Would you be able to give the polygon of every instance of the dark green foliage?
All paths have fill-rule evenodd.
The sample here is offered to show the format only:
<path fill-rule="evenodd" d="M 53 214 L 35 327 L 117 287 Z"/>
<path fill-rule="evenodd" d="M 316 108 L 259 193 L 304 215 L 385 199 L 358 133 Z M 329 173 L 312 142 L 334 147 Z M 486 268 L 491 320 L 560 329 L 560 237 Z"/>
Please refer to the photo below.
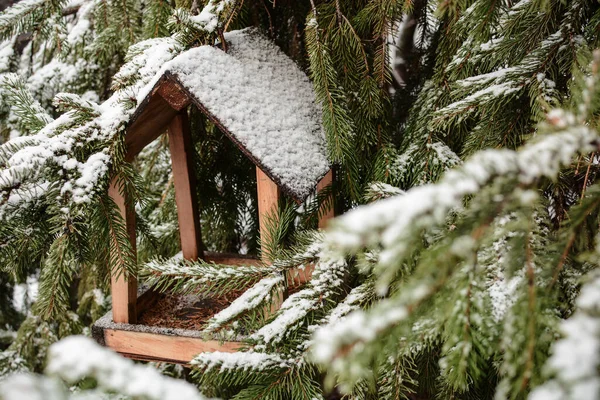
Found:
<path fill-rule="evenodd" d="M 53 25 L 62 21 L 52 18 L 56 13 L 60 13 L 65 3 L 64 1 L 56 1 L 45 0 L 41 1 L 26 1 L 20 2 L 4 11 L 0 18 L 0 39 L 5 40 L 22 33 L 34 32 L 46 36 L 52 35 L 54 26 Z"/>
<path fill-rule="evenodd" d="M 108 137 L 96 136 L 100 129 L 83 130 L 68 156 L 81 163 L 103 150 L 113 160 L 88 204 L 71 204 L 61 185 L 70 170 L 40 164 L 40 181 L 13 170 L 0 194 L 0 285 L 2 292 L 39 271 L 39 298 L 0 362 L 0 369 L 41 368 L 46 344 L 78 331 L 105 312 L 109 274 L 135 273 L 144 263 L 142 278 L 159 290 L 220 295 L 250 287 L 264 291 L 247 300 L 253 304 L 229 317 L 213 317 L 210 332 L 245 334 L 248 350 L 226 359 L 204 354 L 195 359 L 193 378 L 206 394 L 235 399 L 320 399 L 331 393 L 351 399 L 407 398 L 474 399 L 523 399 L 555 373 L 544 370 L 559 332 L 560 321 L 573 315 L 583 275 L 596 268 L 599 204 L 597 140 L 565 140 L 597 129 L 600 101 L 597 81 L 599 60 L 592 62 L 592 52 L 599 43 L 600 10 L 597 1 L 391 0 L 272 1 L 140 1 L 98 2 L 86 10 L 64 15 L 64 3 L 25 0 L 0 17 L 0 38 L 32 33 L 25 46 L 13 54 L 8 69 L 32 76 L 53 59 L 71 66 L 84 62 L 72 82 L 28 90 L 35 84 L 13 75 L 5 76 L 2 97 L 13 108 L 1 107 L 3 138 L 14 130 L 20 137 L 37 133 L 52 123 L 64 129 L 84 126 L 103 112 L 97 103 L 117 91 L 129 110 L 136 106 L 135 87 L 142 79 L 155 41 L 128 48 L 146 38 L 173 38 L 175 53 L 198 45 L 222 42 L 222 32 L 257 25 L 309 74 L 320 106 L 330 159 L 335 163 L 336 180 L 331 187 L 299 205 L 285 197 L 268 223 L 269 238 L 259 242 L 255 166 L 200 111 L 190 110 L 203 241 L 207 251 L 258 253 L 261 244 L 273 266 L 232 268 L 203 262 L 189 264 L 170 259 L 181 250 L 167 135 L 147 147 L 132 164 L 124 163 L 123 123 Z M 455 199 L 452 187 L 435 198 L 439 207 L 425 209 L 396 237 L 393 224 L 379 221 L 422 204 L 405 204 L 405 210 L 389 210 L 352 226 L 334 225 L 330 235 L 314 234 L 321 205 L 329 202 L 340 214 L 360 204 L 403 195 L 413 187 L 437 182 L 472 156 L 474 161 L 452 182 L 464 191 Z M 130 196 L 137 215 L 137 260 L 118 209 L 106 194 L 109 176 L 119 176 L 118 188 Z M 313 281 L 293 289 L 277 313 L 269 314 L 265 309 L 290 281 L 289 270 L 315 265 Z M 315 330 L 358 316 L 363 319 L 343 336 L 333 328 L 326 337 L 330 358 L 311 352 Z M 0 168 L 8 168 L 11 156 L 32 143 L 23 138 L 0 147 Z M 22 318 L 0 298 L 0 323 L 15 329 Z M 567 159 L 558 147 L 544 160 L 537 158 L 554 135 L 564 135 Z M 76 40 L 66 40 L 70 24 L 88 18 L 94 23 Z M 349 245 L 342 238 L 365 225 L 376 228 Z M 219 21 L 208 30 L 198 16 L 206 5 Z M 32 201 L 12 207 L 10 197 L 29 190 Z M 263 363 L 251 363 L 252 353 L 265 358 Z M 128 68 L 111 79 L 125 60 Z M 372 337 L 359 335 L 373 328 Z M 41 185 L 45 195 L 34 195 Z"/>

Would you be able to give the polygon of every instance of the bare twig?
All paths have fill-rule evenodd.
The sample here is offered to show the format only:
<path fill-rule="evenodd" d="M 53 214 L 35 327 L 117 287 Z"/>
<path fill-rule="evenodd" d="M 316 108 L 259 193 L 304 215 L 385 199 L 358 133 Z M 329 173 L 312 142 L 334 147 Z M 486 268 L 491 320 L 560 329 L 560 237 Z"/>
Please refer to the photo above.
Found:
<path fill-rule="evenodd" d="M 341 24 L 342 18 L 341 6 L 340 5 L 339 0 L 336 0 L 335 2 L 336 12 L 336 16 L 338 24 L 339 25 Z"/>
<path fill-rule="evenodd" d="M 228 46 L 226 41 L 224 37 L 224 33 L 222 29 L 219 29 L 218 32 L 218 36 L 220 40 L 222 47 L 222 48 L 225 53 L 227 53 L 228 49 Z"/>
<path fill-rule="evenodd" d="M 169 192 L 169 190 L 173 183 L 173 176 L 172 173 L 168 181 L 165 189 L 161 197 L 161 199 L 159 203 L 159 206 L 162 206 L 164 203 L 166 199 Z"/>
<path fill-rule="evenodd" d="M 193 0 L 190 10 L 190 13 L 193 15 L 198 15 L 199 13 L 199 9 L 198 0 Z"/>
<path fill-rule="evenodd" d="M 583 185 L 581 197 L 582 198 L 584 197 L 587 186 L 590 170 L 595 156 L 595 152 L 594 151 L 591 155 L 590 159 L 584 180 Z"/>

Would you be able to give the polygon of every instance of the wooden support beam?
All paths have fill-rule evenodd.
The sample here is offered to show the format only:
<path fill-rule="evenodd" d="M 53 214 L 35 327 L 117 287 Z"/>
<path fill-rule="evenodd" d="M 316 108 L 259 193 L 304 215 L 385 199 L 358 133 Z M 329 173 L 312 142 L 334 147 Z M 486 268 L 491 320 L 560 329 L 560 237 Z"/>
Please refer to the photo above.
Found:
<path fill-rule="evenodd" d="M 117 323 L 136 323 L 137 319 L 136 305 L 137 297 L 137 277 L 121 273 L 117 279 L 116 271 L 112 271 L 111 276 L 112 309 L 113 317 L 113 321 Z M 118 207 L 121 215 L 126 225 L 127 231 L 135 256 L 136 248 L 135 212 L 123 194 L 119 185 L 117 178 L 113 178 L 109 187 L 109 195 Z"/>
<path fill-rule="evenodd" d="M 141 150 L 165 132 L 170 122 L 178 113 L 160 94 L 155 94 L 150 98 L 149 102 L 140 114 L 136 116 L 134 122 L 128 127 L 125 139 L 127 152 L 125 157 L 126 161 L 132 161 Z"/>
<path fill-rule="evenodd" d="M 176 200 L 182 252 L 185 259 L 190 260 L 196 260 L 203 257 L 202 248 L 200 218 L 196 190 L 196 181 L 193 166 L 193 155 L 194 151 L 187 112 L 185 109 L 175 117 L 169 125 L 168 132 Z"/>
<path fill-rule="evenodd" d="M 328 222 L 335 216 L 334 209 L 334 198 L 332 194 L 321 206 L 319 213 L 318 228 L 323 229 L 327 226 Z M 322 192 L 326 188 L 332 185 L 333 181 L 333 169 L 331 169 L 319 182 L 317 185 L 317 193 Z"/>
<path fill-rule="evenodd" d="M 272 216 L 277 216 L 278 212 L 279 200 L 281 195 L 281 191 L 277 184 L 273 181 L 258 167 L 256 167 L 259 221 L 261 242 L 263 242 L 270 240 L 267 227 L 268 225 L 268 219 Z M 263 261 L 266 263 L 271 262 L 263 244 L 261 251 Z"/>

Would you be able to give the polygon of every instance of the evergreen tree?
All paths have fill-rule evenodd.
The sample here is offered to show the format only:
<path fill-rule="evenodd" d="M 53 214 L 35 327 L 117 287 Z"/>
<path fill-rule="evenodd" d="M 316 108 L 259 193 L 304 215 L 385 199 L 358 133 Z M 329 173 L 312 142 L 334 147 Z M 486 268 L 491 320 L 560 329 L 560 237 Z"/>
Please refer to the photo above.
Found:
<path fill-rule="evenodd" d="M 247 348 L 237 353 L 201 353 L 194 359 L 191 378 L 205 395 L 239 399 L 314 399 L 336 394 L 350 399 L 413 398 L 499 399 L 600 398 L 600 289 L 598 285 L 599 172 L 600 58 L 600 5 L 594 0 L 428 0 L 312 0 L 307 2 L 219 0 L 169 2 L 158 0 L 94 1 L 22 0 L 0 15 L 0 125 L 0 285 L 7 288 L 38 276 L 39 290 L 33 306 L 20 316 L 7 295 L 0 302 L 0 329 L 6 330 L 0 370 L 43 370 L 49 344 L 82 331 L 106 310 L 110 273 L 138 272 L 155 289 L 179 292 L 230 293 L 250 288 L 206 324 L 203 331 L 228 337 L 245 331 Z M 224 32 L 249 26 L 258 26 L 309 74 L 320 106 L 330 160 L 336 164 L 335 207 L 342 215 L 324 232 L 314 231 L 319 210 L 332 191 L 313 197 L 300 206 L 289 200 L 270 225 L 269 266 L 232 268 L 203 262 L 187 263 L 173 257 L 180 248 L 168 143 L 163 138 L 146 147 L 133 164 L 124 161 L 125 124 L 163 64 L 191 47 L 224 43 Z M 190 111 L 205 244 L 212 251 L 259 251 L 254 166 L 200 112 Z M 136 263 L 123 221 L 107 192 L 109 177 L 119 175 L 121 188 L 135 200 L 139 237 Z M 272 296 L 279 293 L 289 270 L 314 264 L 313 280 L 285 299 L 275 316 L 264 312 Z M 156 396 L 115 387 L 93 368 L 71 377 L 59 372 L 51 360 L 48 370 L 71 385 L 90 375 L 100 387 L 130 396 Z"/>

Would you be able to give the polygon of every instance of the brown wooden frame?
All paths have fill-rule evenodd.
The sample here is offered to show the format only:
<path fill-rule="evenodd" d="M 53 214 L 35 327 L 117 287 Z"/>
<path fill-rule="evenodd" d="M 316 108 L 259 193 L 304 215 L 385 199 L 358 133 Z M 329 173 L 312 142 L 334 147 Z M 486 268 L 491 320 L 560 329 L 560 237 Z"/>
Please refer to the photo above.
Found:
<path fill-rule="evenodd" d="M 202 352 L 212 352 L 216 351 L 225 352 L 234 352 L 239 350 L 244 345 L 240 342 L 223 342 L 211 339 L 205 340 L 200 338 L 131 331 L 115 329 L 105 329 L 104 336 L 105 345 L 120 353 L 128 358 L 144 361 L 162 361 L 172 363 L 188 365 L 195 356 Z"/>
<path fill-rule="evenodd" d="M 261 261 L 240 255 L 218 255 L 204 252 L 201 235 L 200 216 L 196 194 L 196 185 L 192 158 L 193 146 L 186 106 L 191 103 L 190 96 L 179 84 L 168 79 L 162 79 L 155 88 L 141 112 L 136 115 L 126 134 L 125 141 L 127 149 L 125 160 L 131 162 L 141 150 L 167 130 L 169 139 L 182 252 L 185 259 L 195 260 L 200 258 L 228 265 L 260 265 Z M 143 325 L 135 325 L 139 314 L 153 305 L 156 298 L 154 292 L 148 291 L 138 297 L 137 277 L 121 274 L 117 279 L 115 273 L 111 280 L 112 302 L 112 321 L 95 326 L 96 336 L 104 344 L 129 357 L 144 360 L 159 360 L 187 364 L 192 356 L 203 351 L 236 351 L 242 344 L 237 342 L 221 343 L 217 340 L 205 340 L 190 334 L 171 334 L 173 330 L 156 328 L 149 331 Z M 280 188 L 258 164 L 256 170 L 260 233 L 261 237 L 267 237 L 266 221 L 270 214 L 275 217 L 281 195 Z M 118 185 L 119 179 L 114 177 L 109 188 L 109 195 L 117 205 L 125 223 L 134 252 L 136 247 L 135 214 L 123 190 Z M 292 284 L 302 284 L 310 279 L 312 268 L 301 271 L 291 271 L 288 281 Z M 320 210 L 319 227 L 324 227 L 327 221 L 334 216 L 333 208 Z M 333 175 L 331 171 L 317 185 L 318 192 L 332 183 Z M 283 295 L 272 304 L 271 312 L 275 312 L 283 300 Z M 222 129 L 221 124 L 201 106 L 197 106 Z M 261 262 L 268 263 L 267 256 Z M 253 162 L 258 162 L 252 157 Z"/>

